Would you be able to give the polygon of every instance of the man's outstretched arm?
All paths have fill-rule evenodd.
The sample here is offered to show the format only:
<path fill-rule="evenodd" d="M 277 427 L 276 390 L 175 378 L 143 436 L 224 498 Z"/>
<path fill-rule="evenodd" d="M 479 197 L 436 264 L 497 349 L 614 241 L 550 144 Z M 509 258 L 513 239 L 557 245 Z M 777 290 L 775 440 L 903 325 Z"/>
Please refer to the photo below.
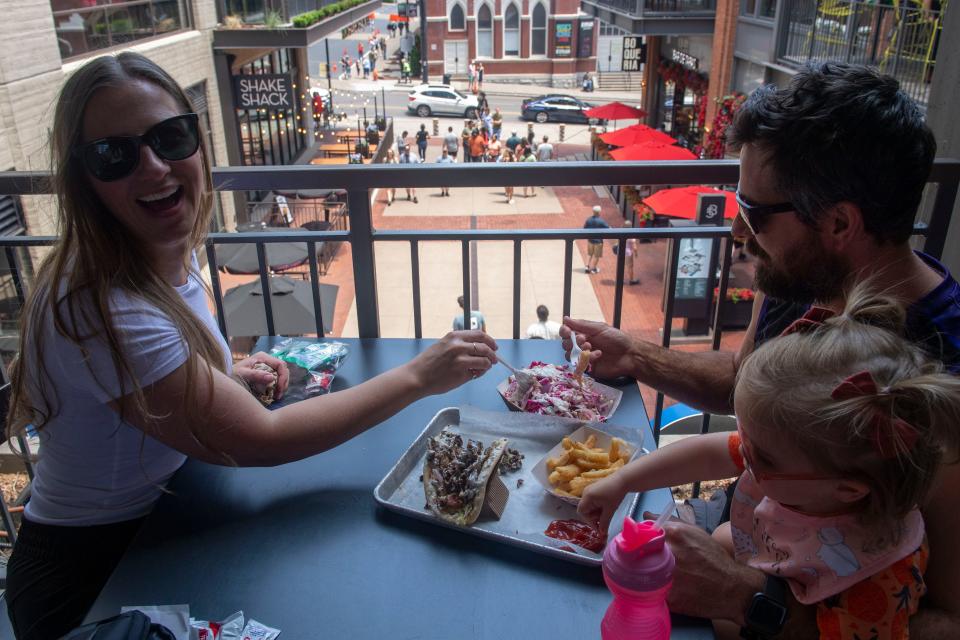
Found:
<path fill-rule="evenodd" d="M 593 374 L 600 378 L 632 377 L 681 402 L 711 413 L 728 414 L 733 412 L 732 394 L 739 364 L 753 349 L 756 327 L 763 296 L 759 294 L 755 298 L 751 323 L 746 332 L 744 340 L 737 352 L 719 351 L 687 352 L 664 348 L 651 342 L 635 338 L 606 324 L 565 318 L 561 333 L 564 350 L 569 354 L 572 344 L 570 340 L 571 330 L 576 331 L 579 345 L 595 351 L 591 361 Z"/>

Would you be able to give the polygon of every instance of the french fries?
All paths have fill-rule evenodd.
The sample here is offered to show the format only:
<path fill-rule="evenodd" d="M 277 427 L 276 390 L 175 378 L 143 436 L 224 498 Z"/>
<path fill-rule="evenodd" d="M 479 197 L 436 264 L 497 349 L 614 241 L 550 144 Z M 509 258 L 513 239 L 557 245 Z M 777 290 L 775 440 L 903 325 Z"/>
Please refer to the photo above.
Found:
<path fill-rule="evenodd" d="M 568 497 L 581 497 L 584 489 L 591 484 L 614 473 L 628 462 L 631 451 L 626 442 L 619 438 L 613 438 L 607 450 L 596 446 L 597 439 L 596 434 L 591 434 L 584 442 L 577 442 L 566 436 L 562 441 L 564 452 L 557 458 L 548 458 L 546 465 L 549 474 L 548 479 L 557 495 Z"/>

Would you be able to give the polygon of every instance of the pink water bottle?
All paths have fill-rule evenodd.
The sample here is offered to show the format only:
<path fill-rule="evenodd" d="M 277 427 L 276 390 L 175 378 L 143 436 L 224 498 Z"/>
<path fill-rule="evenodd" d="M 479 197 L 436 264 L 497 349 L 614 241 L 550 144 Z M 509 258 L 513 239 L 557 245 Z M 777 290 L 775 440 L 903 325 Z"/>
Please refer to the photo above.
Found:
<path fill-rule="evenodd" d="M 672 583 L 675 558 L 665 540 L 665 532 L 650 521 L 636 522 L 628 516 L 624 521 L 623 529 L 605 549 L 602 566 L 604 579 L 614 597 L 601 623 L 601 640 L 668 640 L 671 632 L 671 620 L 666 598 Z"/>

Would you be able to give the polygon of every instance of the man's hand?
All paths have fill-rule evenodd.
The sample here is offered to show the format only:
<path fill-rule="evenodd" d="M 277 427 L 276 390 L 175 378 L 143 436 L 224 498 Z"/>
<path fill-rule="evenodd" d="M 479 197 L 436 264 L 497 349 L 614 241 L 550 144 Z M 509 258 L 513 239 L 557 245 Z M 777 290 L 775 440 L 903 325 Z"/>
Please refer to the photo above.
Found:
<path fill-rule="evenodd" d="M 672 587 L 668 595 L 668 605 L 672 612 L 702 618 L 731 620 L 739 625 L 743 625 L 743 616 L 754 594 L 765 589 L 765 575 L 761 572 L 736 562 L 721 545 L 705 531 L 695 526 L 672 520 L 664 524 L 666 539 L 676 559 Z"/>
<path fill-rule="evenodd" d="M 568 318 L 564 318 L 560 331 L 564 352 L 568 359 L 572 347 L 571 330 L 576 332 L 580 347 L 591 352 L 591 372 L 595 377 L 610 379 L 622 376 L 634 377 L 633 341 L 627 334 L 604 323 Z"/>

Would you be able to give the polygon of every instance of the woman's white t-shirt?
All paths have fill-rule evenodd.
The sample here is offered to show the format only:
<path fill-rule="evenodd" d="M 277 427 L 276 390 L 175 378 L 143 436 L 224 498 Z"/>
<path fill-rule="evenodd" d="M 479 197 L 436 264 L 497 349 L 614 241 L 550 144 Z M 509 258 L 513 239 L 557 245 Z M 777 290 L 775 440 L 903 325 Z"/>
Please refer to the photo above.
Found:
<path fill-rule="evenodd" d="M 24 513 L 32 521 L 49 525 L 82 526 L 115 523 L 147 515 L 161 494 L 161 487 L 183 463 L 187 457 L 127 423 L 107 404 L 123 395 L 108 346 L 102 337 L 84 341 L 85 357 L 79 346 L 57 333 L 50 313 L 43 325 L 43 358 L 50 380 L 44 382 L 56 392 L 53 406 L 60 408 L 40 432 L 40 450 L 31 496 Z M 159 381 L 180 367 L 187 360 L 188 349 L 175 323 L 155 307 L 126 292 L 114 291 L 111 295 L 112 318 L 121 344 L 141 387 Z M 208 307 L 207 298 L 194 255 L 188 281 L 175 289 L 221 345 L 227 370 L 231 371 L 231 354 Z M 26 361 L 31 389 L 35 389 L 37 370 Z M 129 381 L 123 389 L 129 394 L 131 387 Z"/>

